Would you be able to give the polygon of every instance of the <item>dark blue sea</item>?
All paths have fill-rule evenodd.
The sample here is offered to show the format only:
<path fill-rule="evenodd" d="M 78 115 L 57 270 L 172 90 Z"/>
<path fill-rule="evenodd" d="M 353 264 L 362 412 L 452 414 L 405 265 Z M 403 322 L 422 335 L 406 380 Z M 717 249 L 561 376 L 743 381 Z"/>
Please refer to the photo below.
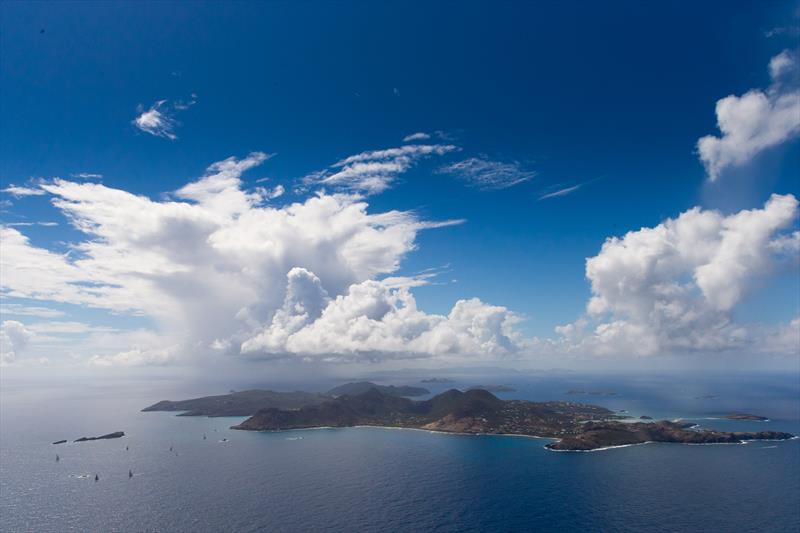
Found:
<path fill-rule="evenodd" d="M 242 418 L 177 417 L 170 413 L 141 413 L 140 409 L 161 399 L 178 399 L 228 391 L 173 383 L 114 382 L 65 387 L 4 380 L 0 400 L 0 530 L 9 532 L 118 531 L 499 531 L 719 531 L 797 532 L 800 528 L 800 440 L 705 446 L 649 444 L 588 453 L 556 453 L 543 449 L 548 440 L 517 437 L 445 435 L 411 430 L 360 428 L 261 433 L 228 430 Z M 800 385 L 797 376 L 667 377 L 528 376 L 523 374 L 504 378 L 518 391 L 498 395 L 536 400 L 574 399 L 661 418 L 692 418 L 705 427 L 746 430 L 773 429 L 800 433 Z M 733 422 L 716 418 L 734 410 L 770 416 L 770 422 Z M 122 439 L 71 444 L 76 437 L 98 435 L 118 430 L 126 431 Z M 567 389 L 615 391 L 615 396 L 566 396 Z M 435 393 L 452 386 L 476 384 L 467 382 L 433 386 Z M 69 438 L 70 443 L 56 446 L 50 442 Z"/>

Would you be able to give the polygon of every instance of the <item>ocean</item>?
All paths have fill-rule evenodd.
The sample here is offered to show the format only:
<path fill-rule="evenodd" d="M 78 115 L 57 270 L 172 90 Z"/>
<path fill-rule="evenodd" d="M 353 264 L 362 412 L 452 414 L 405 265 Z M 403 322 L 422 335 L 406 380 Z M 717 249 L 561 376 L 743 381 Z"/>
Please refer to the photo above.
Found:
<path fill-rule="evenodd" d="M 265 433 L 228 430 L 243 418 L 178 417 L 171 413 L 144 413 L 139 410 L 157 401 L 228 392 L 165 382 L 84 383 L 73 386 L 42 386 L 5 380 L 0 391 L 0 530 L 9 532 L 212 531 L 498 531 L 756 531 L 795 532 L 800 530 L 800 440 L 705 446 L 650 444 L 586 453 L 558 453 L 543 449 L 548 440 L 522 437 L 448 435 L 410 430 L 371 428 L 324 429 Z M 778 429 L 800 434 L 800 383 L 797 376 L 652 377 L 532 376 L 521 374 L 504 378 L 517 391 L 497 394 L 503 398 L 583 401 L 656 418 L 688 418 L 703 426 L 729 430 Z M 769 416 L 769 422 L 720 420 L 718 415 L 739 410 Z M 99 435 L 119 430 L 127 433 L 122 439 L 72 443 L 77 437 Z M 565 395 L 568 389 L 614 391 L 614 396 Z M 433 393 L 474 381 L 434 386 Z M 50 444 L 68 438 L 68 444 Z"/>

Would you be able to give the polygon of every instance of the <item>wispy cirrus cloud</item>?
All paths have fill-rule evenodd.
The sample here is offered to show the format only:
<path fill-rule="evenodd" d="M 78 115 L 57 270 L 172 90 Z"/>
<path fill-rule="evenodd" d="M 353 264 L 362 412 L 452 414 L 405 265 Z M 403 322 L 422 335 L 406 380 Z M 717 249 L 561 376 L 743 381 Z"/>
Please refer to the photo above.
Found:
<path fill-rule="evenodd" d="M 193 94 L 191 99 L 187 101 L 178 100 L 171 103 L 167 100 L 160 100 L 154 103 L 150 108 L 146 109 L 140 104 L 137 109 L 138 115 L 133 121 L 133 125 L 139 130 L 154 136 L 165 138 L 171 140 L 177 140 L 177 135 L 175 131 L 180 124 L 175 117 L 176 113 L 187 109 L 196 103 L 195 95 Z"/>
<path fill-rule="evenodd" d="M 377 194 L 389 188 L 397 176 L 409 170 L 414 164 L 427 157 L 435 155 L 440 156 L 458 150 L 455 145 L 447 144 L 414 144 L 393 148 L 361 152 L 339 161 L 326 170 L 306 177 L 306 184 L 314 183 L 333 187 L 353 192 L 360 192 L 368 194 Z"/>
<path fill-rule="evenodd" d="M 556 184 L 543 189 L 541 194 L 538 198 L 539 201 L 553 198 L 563 197 L 569 195 L 578 191 L 584 187 L 599 180 L 604 178 L 603 176 L 568 186 L 563 186 L 563 184 Z"/>
<path fill-rule="evenodd" d="M 81 172 L 79 173 L 74 173 L 70 175 L 74 178 L 88 180 L 96 179 L 98 180 L 103 178 L 103 175 L 98 173 Z"/>
<path fill-rule="evenodd" d="M 0 305 L 0 314 L 4 315 L 19 316 L 31 316 L 43 318 L 57 318 L 65 315 L 64 312 L 52 308 L 37 306 L 30 306 L 12 303 L 4 303 Z"/>
<path fill-rule="evenodd" d="M 423 132 L 417 132 L 406 136 L 403 138 L 403 142 L 411 142 L 424 140 L 428 140 L 432 137 L 430 134 Z"/>
<path fill-rule="evenodd" d="M 470 158 L 440 167 L 437 172 L 454 176 L 464 181 L 468 186 L 483 190 L 499 190 L 509 188 L 528 181 L 536 177 L 536 172 L 525 168 L 517 161 L 504 162 L 492 160 L 484 156 Z"/>
<path fill-rule="evenodd" d="M 543 200 L 553 198 L 566 196 L 582 188 L 583 183 L 559 189 L 553 192 L 547 193 L 540 196 L 537 200 Z"/>
<path fill-rule="evenodd" d="M 11 195 L 16 198 L 31 196 L 40 196 L 46 194 L 46 192 L 38 187 L 18 186 L 12 184 L 5 188 L 1 190 L 1 191 Z"/>
<path fill-rule="evenodd" d="M 50 227 L 54 227 L 60 225 L 56 222 L 46 221 L 39 222 L 14 222 L 4 223 L 3 225 L 11 227 L 20 226 L 24 227 L 27 226 L 35 226 Z"/>

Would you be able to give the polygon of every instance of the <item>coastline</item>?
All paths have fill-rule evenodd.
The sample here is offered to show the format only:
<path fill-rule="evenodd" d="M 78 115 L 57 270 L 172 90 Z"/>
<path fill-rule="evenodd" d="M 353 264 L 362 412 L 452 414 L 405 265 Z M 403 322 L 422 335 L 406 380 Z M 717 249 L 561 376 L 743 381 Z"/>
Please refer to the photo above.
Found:
<path fill-rule="evenodd" d="M 555 441 L 560 439 L 556 437 L 550 437 L 520 434 L 500 433 L 479 433 L 457 432 L 408 427 L 373 425 L 365 425 L 346 426 L 320 426 L 301 428 L 282 429 L 270 430 L 251 430 L 236 428 L 239 431 L 247 431 L 259 433 L 282 433 L 294 431 L 322 430 L 327 429 L 370 428 L 392 430 L 401 430 L 416 431 L 435 434 L 446 435 L 469 436 L 475 437 L 480 436 L 490 436 L 526 438 L 551 440 Z"/>
<path fill-rule="evenodd" d="M 237 429 L 241 431 L 252 431 L 258 433 L 283 433 L 295 431 L 324 430 L 330 429 L 369 428 L 389 430 L 402 430 L 423 432 L 432 434 L 477 437 L 485 436 L 525 438 L 547 440 L 558 442 L 562 438 L 508 433 L 478 433 L 456 432 L 408 427 L 373 425 L 362 425 L 351 426 L 321 426 L 302 428 L 270 430 L 247 430 Z M 691 446 L 744 445 L 753 442 L 785 442 L 800 439 L 800 436 L 794 436 L 788 439 L 749 439 L 736 442 L 696 443 L 666 442 L 650 441 L 601 447 L 587 450 L 561 450 L 548 447 L 550 442 L 542 447 L 548 451 L 553 452 L 579 453 L 596 452 L 649 444 L 675 444 Z"/>

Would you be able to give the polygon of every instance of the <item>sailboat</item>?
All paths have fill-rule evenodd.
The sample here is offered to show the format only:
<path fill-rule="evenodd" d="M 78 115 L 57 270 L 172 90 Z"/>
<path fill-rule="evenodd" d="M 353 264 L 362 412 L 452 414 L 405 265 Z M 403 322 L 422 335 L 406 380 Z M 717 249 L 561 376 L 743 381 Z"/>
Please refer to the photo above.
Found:
<path fill-rule="evenodd" d="M 95 478 L 96 483 L 98 480 L 99 482 L 99 477 L 96 473 Z"/>
<path fill-rule="evenodd" d="M 129 478 L 132 478 L 133 476 L 132 470 L 129 470 Z"/>
<path fill-rule="evenodd" d="M 56 456 L 56 462 L 59 462 L 60 460 L 60 458 L 58 454 Z"/>

